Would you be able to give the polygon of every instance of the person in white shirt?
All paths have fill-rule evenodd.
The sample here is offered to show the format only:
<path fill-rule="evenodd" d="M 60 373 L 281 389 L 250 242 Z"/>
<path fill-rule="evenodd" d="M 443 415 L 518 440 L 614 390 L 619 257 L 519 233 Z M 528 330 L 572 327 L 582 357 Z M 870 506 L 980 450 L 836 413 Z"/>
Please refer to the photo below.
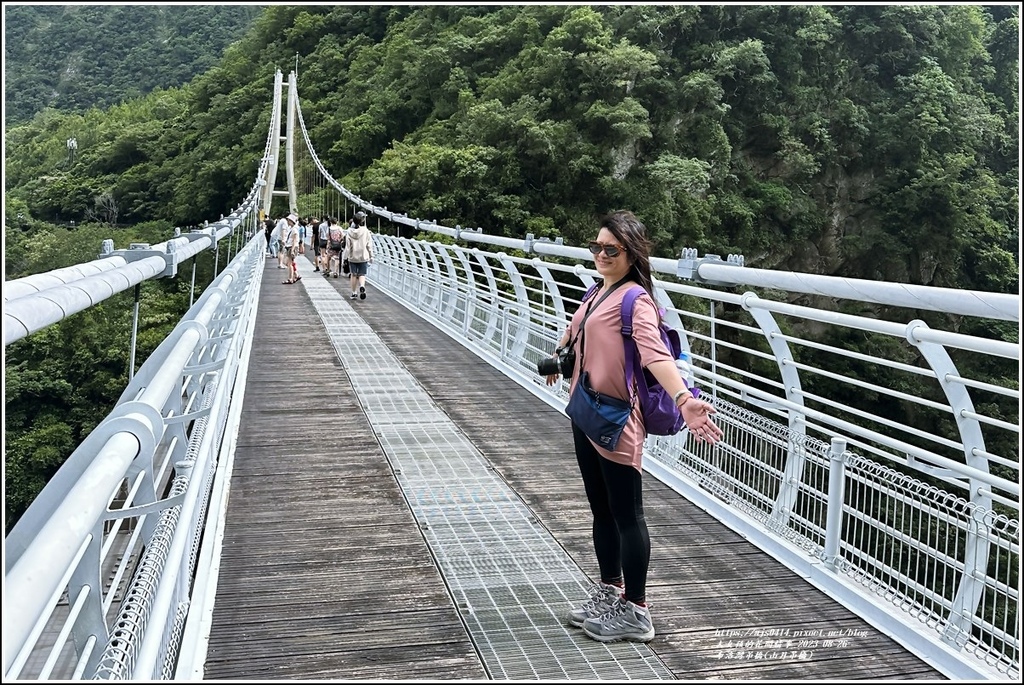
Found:
<path fill-rule="evenodd" d="M 294 214 L 289 214 L 285 219 L 286 223 L 286 227 L 283 240 L 286 264 L 288 270 L 288 278 L 281 283 L 286 284 L 293 284 L 302 279 L 297 273 L 297 266 L 296 259 L 299 252 L 300 238 L 300 234 L 298 226 L 298 217 Z"/>
<path fill-rule="evenodd" d="M 347 259 L 349 267 L 351 298 L 366 299 L 365 279 L 368 269 L 368 264 L 372 261 L 373 253 L 373 247 L 372 236 L 365 224 L 366 214 L 359 210 L 354 216 L 355 228 L 350 228 L 347 236 L 345 250 L 342 256 L 343 260 Z"/>
<path fill-rule="evenodd" d="M 278 221 L 273 233 L 272 238 L 276 233 L 276 250 L 278 261 L 278 268 L 282 269 L 286 268 L 286 257 L 285 240 L 288 229 L 288 221 L 287 217 L 281 217 Z"/>

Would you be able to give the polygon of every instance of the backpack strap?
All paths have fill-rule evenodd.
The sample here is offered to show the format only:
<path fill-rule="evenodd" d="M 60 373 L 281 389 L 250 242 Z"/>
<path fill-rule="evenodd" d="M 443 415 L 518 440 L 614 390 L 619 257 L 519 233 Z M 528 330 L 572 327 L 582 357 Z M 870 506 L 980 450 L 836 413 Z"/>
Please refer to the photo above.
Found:
<path fill-rule="evenodd" d="M 626 379 L 627 390 L 632 393 L 634 376 L 643 387 L 646 394 L 647 387 L 633 337 L 632 318 L 633 307 L 637 298 L 645 291 L 641 286 L 633 286 L 626 292 L 621 305 L 621 333 L 623 337 L 624 348 Z"/>

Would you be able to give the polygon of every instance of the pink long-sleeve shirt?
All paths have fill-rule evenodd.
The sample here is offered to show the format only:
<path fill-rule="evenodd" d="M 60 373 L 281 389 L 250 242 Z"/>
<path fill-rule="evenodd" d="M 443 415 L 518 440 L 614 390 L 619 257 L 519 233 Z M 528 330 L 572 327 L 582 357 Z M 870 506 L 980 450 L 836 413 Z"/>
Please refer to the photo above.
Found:
<path fill-rule="evenodd" d="M 586 322 L 582 350 L 578 339 L 576 343 L 577 368 L 571 382 L 570 393 L 578 381 L 581 362 L 583 370 L 588 371 L 592 387 L 602 393 L 633 402 L 632 413 L 613 452 L 594 445 L 600 455 L 615 462 L 630 465 L 639 470 L 642 466 L 643 445 L 646 435 L 638 400 L 626 388 L 625 354 L 621 326 L 621 305 L 627 291 L 635 282 L 627 282 L 616 289 L 593 310 Z M 660 337 L 657 306 L 646 291 L 635 300 L 633 315 L 633 337 L 643 368 L 659 360 L 673 360 Z M 578 309 L 570 321 L 569 340 L 575 336 L 589 304 L 599 299 L 603 293 L 599 292 Z"/>

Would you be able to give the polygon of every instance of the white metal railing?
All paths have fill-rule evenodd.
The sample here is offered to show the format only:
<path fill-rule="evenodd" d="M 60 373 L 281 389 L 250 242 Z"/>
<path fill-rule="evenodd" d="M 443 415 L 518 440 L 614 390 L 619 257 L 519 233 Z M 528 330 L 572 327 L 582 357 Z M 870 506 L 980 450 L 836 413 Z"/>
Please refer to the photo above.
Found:
<path fill-rule="evenodd" d="M 648 470 L 735 526 L 860 613 L 921 650 L 950 676 L 1003 678 L 1019 676 L 1018 588 L 1020 491 L 1018 389 L 1019 344 L 942 330 L 919 321 L 892 321 L 791 304 L 751 292 L 735 293 L 676 281 L 672 274 L 656 274 L 658 294 L 669 321 L 683 330 L 698 381 L 717 408 L 726 438 L 714 448 L 688 441 L 687 435 L 648 438 Z M 551 261 L 460 245 L 410 240 L 377 233 L 373 285 L 388 292 L 559 409 L 567 399 L 567 382 L 550 389 L 536 373 L 536 361 L 549 355 L 583 292 L 598 277 L 585 250 L 559 246 L 561 260 Z M 978 312 L 1006 312 L 1006 296 L 967 292 L 956 301 L 969 300 Z M 968 377 L 971 360 L 982 360 L 990 378 Z M 914 297 L 941 304 L 942 296 L 920 287 Z M 851 335 L 867 353 L 849 350 Z M 520 255 L 538 246 L 519 241 Z M 722 266 L 740 278 L 743 266 Z M 884 300 L 887 284 L 872 285 Z M 923 396 L 903 389 L 925 386 Z M 756 276 L 767 287 L 763 271 Z"/>
<path fill-rule="evenodd" d="M 205 523 L 205 508 L 225 431 L 234 430 L 224 421 L 232 401 L 241 402 L 234 379 L 245 368 L 264 263 L 262 234 L 257 234 L 196 302 L 176 328 L 140 368 L 113 411 L 74 452 L 15 525 L 5 541 L 4 679 L 93 677 L 117 679 L 161 679 L 163 659 L 178 648 L 171 635 L 182 630 L 177 611 L 189 602 L 196 551 Z"/>
<path fill-rule="evenodd" d="M 134 374 L 115 408 L 62 465 L 5 538 L 4 671 L 5 679 L 167 679 L 172 678 L 188 612 L 197 554 L 218 462 L 231 442 L 230 411 L 242 399 L 235 382 L 245 375 L 263 266 L 264 232 L 255 230 L 273 149 L 280 137 L 273 118 L 255 182 L 243 203 L 229 217 L 157 246 L 139 245 L 117 253 L 106 240 L 100 260 L 5 283 L 5 345 L 149 278 L 175 275 L 177 264 L 227 237 L 238 246 L 233 258 L 163 342 Z M 280 102 L 281 79 L 278 71 L 275 102 Z"/>
<path fill-rule="evenodd" d="M 236 379 L 244 374 L 263 263 L 264 232 L 256 230 L 259 209 L 274 196 L 267 188 L 280 142 L 280 116 L 272 116 L 255 180 L 246 198 L 229 216 L 158 245 L 136 244 L 118 252 L 105 240 L 98 260 L 4 283 L 4 345 L 9 344 L 145 280 L 176 275 L 178 264 L 209 248 L 218 254 L 221 240 L 230 239 L 227 258 L 235 257 L 140 369 L 134 372 L 134 329 L 130 383 L 113 411 L 79 446 L 24 513 L 5 540 L 4 669 L 5 678 L 70 679 L 93 678 L 172 678 L 184 628 L 197 551 Z M 282 82 L 280 70 L 275 77 L 274 106 L 280 107 Z"/>

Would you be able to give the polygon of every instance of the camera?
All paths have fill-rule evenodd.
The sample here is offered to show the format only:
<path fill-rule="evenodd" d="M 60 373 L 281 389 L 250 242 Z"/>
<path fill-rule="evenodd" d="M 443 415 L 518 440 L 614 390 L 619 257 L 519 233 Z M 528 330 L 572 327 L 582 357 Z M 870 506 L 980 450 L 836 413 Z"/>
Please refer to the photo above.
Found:
<path fill-rule="evenodd" d="M 559 347 L 555 351 L 555 357 L 545 358 L 537 362 L 537 369 L 539 375 L 546 376 L 560 374 L 567 378 L 571 378 L 575 367 L 576 355 L 572 349 Z"/>

